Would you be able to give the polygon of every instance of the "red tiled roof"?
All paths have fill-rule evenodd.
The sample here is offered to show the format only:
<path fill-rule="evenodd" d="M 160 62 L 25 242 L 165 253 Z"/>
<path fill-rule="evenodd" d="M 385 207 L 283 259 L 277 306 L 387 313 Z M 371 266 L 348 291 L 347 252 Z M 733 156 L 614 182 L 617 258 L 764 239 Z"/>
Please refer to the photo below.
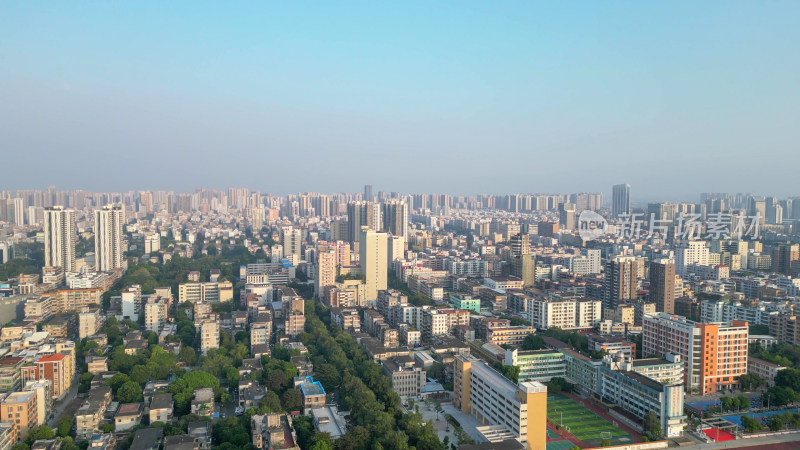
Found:
<path fill-rule="evenodd" d="M 39 362 L 51 362 L 60 361 L 64 359 L 66 355 L 60 354 L 53 354 L 49 355 L 46 355 L 41 357 L 36 361 Z"/>

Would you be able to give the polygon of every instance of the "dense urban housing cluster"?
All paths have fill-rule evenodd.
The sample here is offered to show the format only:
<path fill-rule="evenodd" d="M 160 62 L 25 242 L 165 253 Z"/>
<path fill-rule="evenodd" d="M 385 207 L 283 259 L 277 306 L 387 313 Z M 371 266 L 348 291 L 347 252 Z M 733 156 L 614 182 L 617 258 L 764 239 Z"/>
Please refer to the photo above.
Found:
<path fill-rule="evenodd" d="M 599 193 L 452 196 L 390 192 L 306 193 L 279 196 L 238 188 L 181 193 L 158 191 L 103 193 L 54 189 L 0 191 L 0 382 L 0 450 L 407 449 L 565 449 L 616 446 L 647 449 L 729 440 L 800 438 L 800 340 L 800 199 L 717 193 L 702 193 L 697 203 L 633 203 L 629 184 L 613 185 L 610 203 Z"/>

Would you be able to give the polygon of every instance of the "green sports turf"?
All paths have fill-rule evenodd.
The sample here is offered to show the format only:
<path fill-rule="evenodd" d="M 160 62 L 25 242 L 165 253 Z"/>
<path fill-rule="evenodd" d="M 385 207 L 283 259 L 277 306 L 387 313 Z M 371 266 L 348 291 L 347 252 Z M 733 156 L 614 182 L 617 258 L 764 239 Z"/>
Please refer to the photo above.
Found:
<path fill-rule="evenodd" d="M 574 447 L 572 443 L 567 440 L 563 440 L 559 441 L 553 441 L 546 443 L 546 450 L 568 450 Z"/>
<path fill-rule="evenodd" d="M 555 423 L 560 424 L 563 419 L 563 426 L 569 428 L 572 435 L 585 442 L 602 442 L 602 432 L 610 432 L 612 442 L 632 442 L 630 435 L 618 428 L 608 421 L 568 397 L 558 394 L 550 394 L 548 398 L 548 418 Z"/>

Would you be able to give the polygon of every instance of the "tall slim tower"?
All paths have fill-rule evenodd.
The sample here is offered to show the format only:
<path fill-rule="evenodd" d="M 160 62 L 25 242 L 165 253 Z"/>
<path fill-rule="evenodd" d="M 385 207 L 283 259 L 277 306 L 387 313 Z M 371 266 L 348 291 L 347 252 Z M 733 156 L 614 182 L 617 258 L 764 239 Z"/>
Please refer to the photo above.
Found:
<path fill-rule="evenodd" d="M 122 243 L 123 231 L 123 226 L 125 219 L 124 208 L 120 205 L 115 205 L 109 204 L 95 211 L 95 262 L 98 271 L 110 271 L 114 269 L 123 267 L 124 259 Z"/>
<path fill-rule="evenodd" d="M 612 216 L 617 217 L 621 214 L 630 214 L 631 210 L 630 201 L 630 184 L 621 184 L 619 185 L 614 185 L 612 195 Z"/>
<path fill-rule="evenodd" d="M 24 202 L 22 198 L 13 198 L 7 200 L 7 220 L 14 223 L 16 225 L 20 226 L 24 225 Z"/>
<path fill-rule="evenodd" d="M 374 200 L 372 188 L 372 185 L 365 185 L 364 188 L 364 196 L 363 200 L 366 201 L 371 202 Z"/>
<path fill-rule="evenodd" d="M 395 200 L 383 203 L 383 230 L 395 236 L 408 237 L 408 207 L 406 202 Z"/>
<path fill-rule="evenodd" d="M 365 275 L 366 280 L 365 299 L 367 301 L 377 300 L 378 290 L 387 290 L 388 274 L 387 234 L 378 232 L 368 228 L 364 227 L 360 230 L 359 249 L 361 273 Z"/>
<path fill-rule="evenodd" d="M 609 309 L 614 309 L 621 303 L 627 300 L 631 300 L 636 299 L 637 291 L 637 270 L 633 257 L 618 257 L 614 259 L 606 261 L 604 273 L 605 277 L 605 293 L 603 307 Z"/>
<path fill-rule="evenodd" d="M 674 314 L 675 289 L 675 279 L 676 273 L 675 264 L 669 260 L 651 261 L 649 274 L 650 288 L 650 301 L 656 303 L 656 311 Z"/>
<path fill-rule="evenodd" d="M 379 230 L 381 227 L 381 210 L 377 204 L 370 202 L 359 201 L 361 202 L 352 202 L 347 205 L 348 226 L 348 240 L 351 244 L 359 241 L 360 228 L 365 226 L 373 230 Z"/>
<path fill-rule="evenodd" d="M 323 251 L 318 254 L 318 260 L 317 277 L 315 285 L 315 290 L 317 295 L 322 298 L 324 288 L 335 284 L 336 280 L 337 258 L 337 250 L 326 250 L 328 251 Z"/>
<path fill-rule="evenodd" d="M 65 209 L 63 206 L 45 207 L 44 214 L 45 266 L 49 266 L 62 267 L 65 272 L 75 272 L 75 251 L 76 241 L 75 214 L 74 210 Z"/>

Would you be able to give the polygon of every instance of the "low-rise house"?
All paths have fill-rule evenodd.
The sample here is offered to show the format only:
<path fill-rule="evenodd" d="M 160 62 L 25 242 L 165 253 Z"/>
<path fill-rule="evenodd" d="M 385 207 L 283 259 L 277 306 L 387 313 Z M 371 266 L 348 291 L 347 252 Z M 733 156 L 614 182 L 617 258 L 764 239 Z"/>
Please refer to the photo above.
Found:
<path fill-rule="evenodd" d="M 245 381 L 240 381 L 238 389 L 239 395 L 239 406 L 242 406 L 246 410 L 252 407 L 257 407 L 260 403 L 266 393 L 266 388 L 260 385 L 257 381 L 251 380 L 247 380 Z"/>
<path fill-rule="evenodd" d="M 766 381 L 768 386 L 775 386 L 775 378 L 780 371 L 787 368 L 778 364 L 750 356 L 748 359 L 748 373 L 758 375 Z"/>
<path fill-rule="evenodd" d="M 125 350 L 124 350 L 127 355 L 134 355 L 140 351 L 148 348 L 148 342 L 145 340 L 139 339 L 130 341 L 125 344 Z"/>
<path fill-rule="evenodd" d="M 401 397 L 418 397 L 425 386 L 426 377 L 426 373 L 422 366 L 416 364 L 414 360 L 407 356 L 399 356 L 399 357 L 388 359 L 383 361 L 383 366 L 384 370 L 391 380 L 394 391 Z"/>
<path fill-rule="evenodd" d="M 90 437 L 88 441 L 89 443 L 89 448 L 93 450 L 115 450 L 117 441 L 113 433 L 105 433 L 103 434 L 96 434 Z M 153 450 L 158 450 L 156 449 L 150 449 Z"/>
<path fill-rule="evenodd" d="M 298 385 L 303 398 L 303 405 L 306 412 L 314 408 L 324 406 L 326 402 L 326 395 L 324 389 L 319 381 L 314 381 L 312 377 L 308 376 Z"/>
<path fill-rule="evenodd" d="M 196 415 L 205 416 L 211 416 L 215 409 L 214 393 L 212 388 L 200 388 L 194 390 L 194 398 L 191 403 L 191 413 Z"/>
<path fill-rule="evenodd" d="M 158 427 L 156 428 L 144 428 L 136 431 L 133 441 L 129 450 L 158 450 L 161 444 L 163 436 L 163 428 Z"/>
<path fill-rule="evenodd" d="M 157 380 L 153 381 L 148 381 L 145 386 L 143 390 L 143 396 L 146 403 L 150 402 L 155 394 L 166 391 L 169 386 L 169 382 L 165 380 Z"/>
<path fill-rule="evenodd" d="M 94 356 L 86 359 L 87 364 L 89 373 L 96 374 L 106 372 L 108 371 L 108 357 L 103 357 Z"/>
<path fill-rule="evenodd" d="M 314 367 L 307 355 L 300 355 L 291 357 L 291 362 L 295 367 L 298 371 L 298 376 L 303 377 L 313 375 L 313 371 Z"/>
<path fill-rule="evenodd" d="M 339 438 L 345 434 L 347 430 L 346 421 L 344 417 L 340 415 L 336 406 L 334 405 L 328 405 L 310 410 L 313 421 L 314 428 L 318 431 L 327 433 L 334 439 Z"/>
<path fill-rule="evenodd" d="M 62 446 L 62 442 L 60 440 L 52 439 L 41 439 L 36 441 L 30 446 L 31 450 L 60 450 Z"/>
<path fill-rule="evenodd" d="M 292 427 L 288 415 L 277 413 L 271 413 L 264 415 L 255 415 L 251 416 L 251 442 L 253 446 L 259 449 L 286 449 L 293 450 L 298 449 L 296 435 Z"/>
<path fill-rule="evenodd" d="M 189 435 L 198 438 L 204 444 L 206 448 L 211 448 L 212 440 L 212 427 L 211 422 L 207 421 L 195 421 L 193 422 L 189 422 L 187 426 L 187 431 Z"/>
<path fill-rule="evenodd" d="M 104 419 L 105 414 L 112 400 L 112 388 L 108 386 L 99 386 L 91 389 L 87 398 L 75 413 L 76 429 L 76 436 L 80 439 L 87 439 L 95 434 L 100 432 L 100 426 Z"/>
<path fill-rule="evenodd" d="M 155 422 L 171 423 L 173 418 L 173 401 L 171 393 L 160 393 L 154 395 L 150 403 L 149 418 L 151 424 Z"/>
<path fill-rule="evenodd" d="M 143 415 L 144 407 L 144 403 L 126 403 L 119 406 L 114 417 L 115 429 L 116 432 L 120 432 L 129 430 L 140 424 Z"/>
<path fill-rule="evenodd" d="M 181 435 L 167 436 L 164 441 L 163 450 L 205 450 L 204 444 L 205 443 L 198 438 L 190 435 L 183 434 Z"/>

